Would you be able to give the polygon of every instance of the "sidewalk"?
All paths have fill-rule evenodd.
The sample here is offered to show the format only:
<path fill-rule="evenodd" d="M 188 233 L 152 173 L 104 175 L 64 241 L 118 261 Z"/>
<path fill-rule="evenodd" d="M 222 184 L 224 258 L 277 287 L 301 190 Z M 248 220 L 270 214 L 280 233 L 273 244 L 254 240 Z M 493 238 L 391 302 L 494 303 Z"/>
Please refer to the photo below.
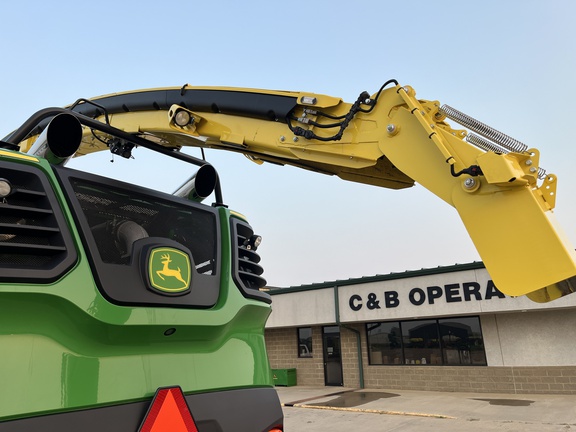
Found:
<path fill-rule="evenodd" d="M 336 387 L 317 387 L 296 386 L 292 387 L 276 387 L 280 400 L 285 407 L 302 408 L 395 415 L 414 417 L 415 416 L 465 420 L 471 422 L 479 421 L 519 423 L 549 425 L 565 425 L 568 430 L 576 430 L 576 395 L 507 394 L 437 392 L 355 389 Z"/>

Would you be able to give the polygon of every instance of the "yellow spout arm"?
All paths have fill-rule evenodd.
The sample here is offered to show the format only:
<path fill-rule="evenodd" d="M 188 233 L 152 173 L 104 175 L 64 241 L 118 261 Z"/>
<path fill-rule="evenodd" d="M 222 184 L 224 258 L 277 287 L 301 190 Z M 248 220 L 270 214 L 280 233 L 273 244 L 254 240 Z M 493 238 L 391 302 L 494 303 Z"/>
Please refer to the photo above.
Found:
<path fill-rule="evenodd" d="M 184 146 L 208 147 L 242 153 L 256 163 L 268 162 L 291 165 L 357 182 L 395 189 L 407 188 L 418 182 L 457 210 L 492 278 L 501 291 L 512 296 L 527 295 L 535 301 L 548 301 L 576 291 L 576 254 L 555 223 L 553 210 L 555 204 L 557 177 L 539 169 L 539 152 L 489 128 L 433 101 L 417 100 L 413 88 L 399 86 L 394 80 L 373 95 L 363 94 L 353 103 L 343 102 L 340 98 L 310 93 L 228 88 L 207 88 L 189 87 L 147 90 L 110 95 L 93 99 L 99 108 L 86 103 L 75 107 L 74 112 L 103 121 L 107 118 L 111 126 L 147 139 L 177 151 Z M 109 133 L 86 128 L 78 155 L 107 149 L 112 138 Z M 467 128 L 453 129 L 447 121 L 447 117 L 462 123 Z M 32 145 L 35 137 L 29 137 L 19 144 L 23 151 Z M 472 135 L 467 129 L 479 132 L 480 136 Z"/>

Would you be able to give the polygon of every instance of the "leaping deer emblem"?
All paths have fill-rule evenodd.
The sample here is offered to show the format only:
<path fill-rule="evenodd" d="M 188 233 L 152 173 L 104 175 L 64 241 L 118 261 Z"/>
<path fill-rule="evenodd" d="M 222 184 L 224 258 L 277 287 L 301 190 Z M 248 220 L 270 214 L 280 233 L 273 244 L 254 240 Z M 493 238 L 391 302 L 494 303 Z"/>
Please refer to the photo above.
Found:
<path fill-rule="evenodd" d="M 156 271 L 157 275 L 163 280 L 165 280 L 164 276 L 170 277 L 174 277 L 185 285 L 188 283 L 182 278 L 181 270 L 178 266 L 177 270 L 169 268 L 169 263 L 171 263 L 170 254 L 166 254 L 162 255 L 161 260 L 162 265 L 163 263 L 163 269 Z"/>

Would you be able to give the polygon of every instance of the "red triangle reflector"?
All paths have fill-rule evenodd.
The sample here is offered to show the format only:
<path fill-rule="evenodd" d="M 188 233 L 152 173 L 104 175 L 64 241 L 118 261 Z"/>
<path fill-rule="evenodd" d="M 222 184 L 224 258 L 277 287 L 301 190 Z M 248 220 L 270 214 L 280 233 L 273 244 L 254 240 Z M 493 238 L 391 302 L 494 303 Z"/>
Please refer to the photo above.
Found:
<path fill-rule="evenodd" d="M 190 411 L 185 399 L 181 387 L 159 388 L 156 393 L 145 417 L 138 431 L 139 432 L 198 432 Z"/>

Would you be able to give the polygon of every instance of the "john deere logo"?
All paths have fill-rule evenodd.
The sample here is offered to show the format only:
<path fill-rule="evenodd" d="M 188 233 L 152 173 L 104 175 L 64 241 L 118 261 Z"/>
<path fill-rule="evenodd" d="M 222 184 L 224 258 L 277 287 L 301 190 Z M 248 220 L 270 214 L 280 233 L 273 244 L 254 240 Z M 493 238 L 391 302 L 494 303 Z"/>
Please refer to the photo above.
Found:
<path fill-rule="evenodd" d="M 177 249 L 168 247 L 160 247 L 152 250 L 149 256 L 148 265 L 148 273 L 150 284 L 153 288 L 163 293 L 180 294 L 185 292 L 190 288 L 191 266 L 189 255 Z"/>

